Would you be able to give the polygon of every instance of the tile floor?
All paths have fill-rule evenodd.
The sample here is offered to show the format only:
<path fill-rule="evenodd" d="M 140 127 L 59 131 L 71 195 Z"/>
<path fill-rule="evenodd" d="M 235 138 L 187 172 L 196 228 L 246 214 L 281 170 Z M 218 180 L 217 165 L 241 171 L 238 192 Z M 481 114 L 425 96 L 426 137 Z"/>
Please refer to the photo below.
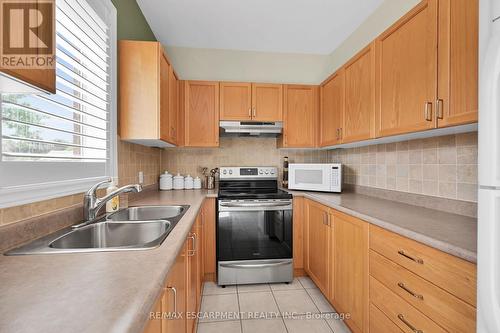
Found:
<path fill-rule="evenodd" d="M 309 277 L 299 277 L 289 284 L 266 284 L 219 287 L 214 282 L 208 282 L 204 284 L 201 308 L 203 315 L 199 322 L 198 333 L 299 333 L 351 333 L 346 325 L 340 320 L 335 318 L 335 311 Z"/>

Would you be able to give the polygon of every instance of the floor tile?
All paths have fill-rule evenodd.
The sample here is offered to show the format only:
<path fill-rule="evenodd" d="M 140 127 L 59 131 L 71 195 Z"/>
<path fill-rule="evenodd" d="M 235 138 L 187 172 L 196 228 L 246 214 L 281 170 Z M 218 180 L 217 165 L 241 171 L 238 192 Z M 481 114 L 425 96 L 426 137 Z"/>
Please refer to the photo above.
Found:
<path fill-rule="evenodd" d="M 197 333 L 241 333 L 241 325 L 239 320 L 237 321 L 214 322 L 210 323 L 199 323 L 198 326 Z"/>
<path fill-rule="evenodd" d="M 297 278 L 303 287 L 307 289 L 310 288 L 317 288 L 317 287 L 313 281 L 309 277 L 303 276 L 304 277 L 299 277 Z"/>
<path fill-rule="evenodd" d="M 318 308 L 321 313 L 330 313 L 335 312 L 334 308 L 331 305 L 320 290 L 316 288 L 312 289 L 306 289 L 306 291 L 312 299 L 314 303 Z"/>
<path fill-rule="evenodd" d="M 202 297 L 201 312 L 204 313 L 200 321 L 213 321 L 234 320 L 239 312 L 238 298 L 238 294 L 226 294 L 224 295 L 206 295 Z M 209 316 L 208 313 L 214 313 L 214 316 Z"/>
<path fill-rule="evenodd" d="M 203 291 L 203 295 L 211 295 L 228 294 L 232 294 L 237 292 L 236 286 L 227 286 L 223 288 L 217 285 L 216 283 L 212 282 L 205 282 L 204 284 Z"/>
<path fill-rule="evenodd" d="M 238 295 L 239 299 L 240 310 L 243 314 L 242 319 L 245 319 L 255 317 L 255 315 L 266 315 L 270 318 L 279 316 L 279 311 L 275 301 L 272 293 L 270 292 L 262 292 L 242 293 Z"/>
<path fill-rule="evenodd" d="M 243 333 L 287 333 L 285 326 L 281 317 L 276 319 L 262 319 L 242 320 L 241 325 L 242 323 Z"/>
<path fill-rule="evenodd" d="M 328 324 L 333 331 L 335 333 L 351 333 L 351 331 L 344 322 L 341 319 L 331 318 L 326 319 L 326 320 Z"/>
<path fill-rule="evenodd" d="M 248 285 L 238 285 L 237 288 L 238 293 L 249 292 L 268 291 L 270 291 L 271 290 L 269 285 L 267 284 L 252 284 Z"/>
<path fill-rule="evenodd" d="M 278 283 L 270 284 L 270 286 L 273 291 L 276 290 L 292 290 L 303 289 L 302 285 L 301 284 L 297 278 L 295 278 L 292 282 L 287 284 L 285 283 Z"/>
<path fill-rule="evenodd" d="M 319 311 L 308 294 L 304 288 L 300 290 L 296 290 L 274 291 L 273 293 L 279 308 L 280 312 L 285 313 L 294 313 L 298 314 L 311 313 L 318 313 Z"/>
<path fill-rule="evenodd" d="M 327 323 L 324 319 L 309 319 L 296 317 L 294 318 L 285 318 L 285 323 L 288 333 L 332 333 L 332 331 Z"/>

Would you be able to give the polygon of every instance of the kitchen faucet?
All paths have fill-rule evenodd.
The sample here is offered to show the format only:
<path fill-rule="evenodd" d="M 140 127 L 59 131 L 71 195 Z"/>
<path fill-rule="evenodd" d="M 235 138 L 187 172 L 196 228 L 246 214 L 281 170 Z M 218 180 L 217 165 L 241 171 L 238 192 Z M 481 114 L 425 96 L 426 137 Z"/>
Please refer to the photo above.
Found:
<path fill-rule="evenodd" d="M 98 198 L 96 192 L 99 187 L 104 184 L 111 182 L 111 179 L 109 179 L 98 183 L 94 185 L 88 190 L 84 196 L 84 205 L 83 209 L 84 223 L 82 224 L 87 224 L 92 221 L 96 219 L 97 214 L 102 207 L 110 200 L 117 195 L 124 193 L 133 192 L 137 193 L 142 191 L 142 186 L 139 184 L 132 184 L 126 185 L 112 192 L 101 198 Z"/>

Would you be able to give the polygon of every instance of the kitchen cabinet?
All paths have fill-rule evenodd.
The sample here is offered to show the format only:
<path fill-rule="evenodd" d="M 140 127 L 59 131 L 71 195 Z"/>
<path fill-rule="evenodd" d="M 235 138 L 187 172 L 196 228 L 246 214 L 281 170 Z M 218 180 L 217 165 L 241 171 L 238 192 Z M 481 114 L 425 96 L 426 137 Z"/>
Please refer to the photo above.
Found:
<path fill-rule="evenodd" d="M 324 295 L 329 295 L 330 291 L 330 268 L 332 256 L 331 256 L 330 213 L 330 209 L 327 207 L 313 201 L 305 199 L 305 238 L 304 251 L 305 264 L 304 268 L 308 275 L 313 280 Z"/>
<path fill-rule="evenodd" d="M 252 83 L 220 82 L 220 120 L 237 121 L 243 121 L 245 120 L 250 121 L 252 118 Z"/>
<path fill-rule="evenodd" d="M 219 83 L 206 81 L 184 81 L 183 95 L 184 101 L 183 111 L 184 117 L 184 145 L 188 147 L 215 147 L 219 146 Z"/>
<path fill-rule="evenodd" d="M 285 85 L 284 90 L 284 129 L 283 134 L 278 143 L 280 147 L 295 148 L 317 147 L 317 132 L 319 99 L 319 91 L 318 86 L 302 85 Z"/>
<path fill-rule="evenodd" d="M 376 39 L 376 86 L 377 92 L 376 129 L 378 137 L 420 131 L 435 128 L 436 124 L 433 117 L 433 103 L 436 99 L 437 87 L 437 36 L 438 0 L 423 0 L 419 4 Z"/>
<path fill-rule="evenodd" d="M 333 220 L 333 225 L 331 229 L 333 246 L 331 255 L 333 259 L 331 270 L 331 293 L 329 297 L 330 301 L 338 312 L 350 313 L 350 317 L 345 322 L 353 332 L 365 332 L 368 330 L 369 306 L 368 294 L 369 284 L 368 278 L 369 274 L 369 256 L 368 258 L 369 244 L 368 239 L 369 227 L 368 223 L 338 211 L 332 210 Z"/>
<path fill-rule="evenodd" d="M 343 141 L 341 135 L 343 123 L 345 92 L 345 79 L 344 70 L 340 69 L 321 84 L 320 89 L 320 146 L 323 147 L 339 144 Z"/>
<path fill-rule="evenodd" d="M 294 276 L 300 276 L 304 275 L 304 247 L 305 221 L 305 199 L 302 197 L 294 197 L 293 200 L 293 254 Z"/>
<path fill-rule="evenodd" d="M 438 45 L 438 98 L 436 102 L 437 121 L 438 127 L 444 127 L 467 123 L 476 122 L 478 118 L 478 51 L 479 7 L 478 0 L 439 0 L 439 19 L 438 24 L 439 28 Z"/>
<path fill-rule="evenodd" d="M 203 247 L 204 269 L 204 281 L 211 281 L 215 282 L 216 276 L 216 202 L 215 198 L 206 198 L 203 207 Z"/>
<path fill-rule="evenodd" d="M 176 145 L 178 144 L 179 126 L 178 122 L 179 114 L 179 81 L 175 72 L 174 71 L 172 66 L 169 66 L 168 79 L 169 77 L 168 90 L 169 94 L 168 95 L 169 110 L 168 111 L 168 126 L 169 130 L 168 134 L 169 142 Z"/>
<path fill-rule="evenodd" d="M 344 66 L 345 84 L 345 103 L 342 129 L 340 134 L 343 143 L 366 140 L 375 137 L 375 57 L 374 44 L 372 43 L 355 56 Z"/>
<path fill-rule="evenodd" d="M 233 121 L 265 121 L 269 122 L 282 121 L 283 117 L 283 85 L 279 84 L 247 83 L 229 82 L 220 82 L 220 120 Z"/>
<path fill-rule="evenodd" d="M 282 121 L 283 117 L 283 85 L 279 84 L 274 84 L 252 83 L 252 121 L 264 121 L 269 122 Z"/>
<path fill-rule="evenodd" d="M 186 308 L 186 315 L 190 313 L 195 313 L 199 310 L 201 298 L 201 288 L 202 284 L 201 273 L 202 258 L 200 253 L 201 237 L 200 233 L 201 229 L 201 217 L 199 214 L 188 236 L 187 255 L 187 285 Z M 187 332 L 196 332 L 197 320 L 191 316 L 187 318 Z"/>
<path fill-rule="evenodd" d="M 175 100 L 169 101 L 170 98 L 174 99 L 175 87 L 170 87 L 176 81 L 170 78 L 174 72 L 160 43 L 155 42 L 120 40 L 119 45 L 119 94 L 120 136 L 122 140 L 150 146 L 161 147 L 169 146 L 175 143 L 174 135 L 176 126 L 175 121 L 178 111 L 175 107 Z"/>
<path fill-rule="evenodd" d="M 186 307 L 186 291 L 187 282 L 186 278 L 187 268 L 186 243 L 182 249 L 168 275 L 162 299 L 162 312 L 171 316 L 162 320 L 162 333 L 166 333 L 185 332 L 186 328 L 186 315 L 185 311 Z"/>

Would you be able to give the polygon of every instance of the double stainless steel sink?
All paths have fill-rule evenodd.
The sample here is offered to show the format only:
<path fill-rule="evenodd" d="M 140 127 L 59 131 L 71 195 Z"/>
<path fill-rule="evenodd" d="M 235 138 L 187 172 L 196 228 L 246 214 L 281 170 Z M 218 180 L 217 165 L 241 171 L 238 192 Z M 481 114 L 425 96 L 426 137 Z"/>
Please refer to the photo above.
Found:
<path fill-rule="evenodd" d="M 157 247 L 162 243 L 190 206 L 184 205 L 176 206 L 150 206 L 132 207 L 118 211 L 96 222 L 76 227 L 70 227 L 36 240 L 24 246 L 9 251 L 5 255 L 38 254 L 85 252 L 141 250 Z"/>

